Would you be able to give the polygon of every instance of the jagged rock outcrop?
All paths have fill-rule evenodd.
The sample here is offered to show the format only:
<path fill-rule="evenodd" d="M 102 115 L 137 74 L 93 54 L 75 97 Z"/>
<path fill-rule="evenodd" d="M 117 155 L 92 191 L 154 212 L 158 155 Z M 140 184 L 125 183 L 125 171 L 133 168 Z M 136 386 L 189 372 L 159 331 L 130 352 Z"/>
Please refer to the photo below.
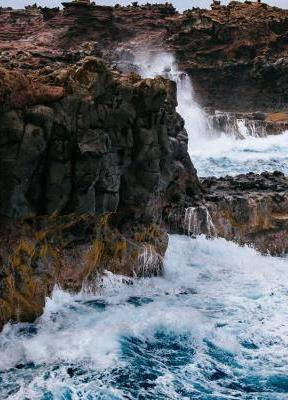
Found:
<path fill-rule="evenodd" d="M 20 98 L 16 90 L 3 98 L 0 131 L 1 135 L 1 168 L 4 172 L 1 181 L 1 197 L 0 212 L 2 216 L 17 218 L 42 214 L 70 212 L 89 212 L 94 213 L 113 212 L 121 207 L 131 218 L 135 215 L 145 221 L 158 222 L 161 218 L 162 203 L 158 201 L 160 192 L 166 192 L 161 198 L 163 203 L 179 193 L 198 191 L 196 174 L 187 152 L 187 136 L 182 118 L 175 112 L 176 102 L 176 88 L 174 84 L 162 78 L 142 80 L 137 75 L 125 76 L 109 71 L 101 60 L 89 57 L 80 65 L 63 70 L 49 77 L 59 86 L 35 84 L 35 89 L 28 84 L 31 96 L 22 89 Z M 4 86 L 11 73 L 3 74 Z"/>
<path fill-rule="evenodd" d="M 235 240 L 242 244 L 247 243 L 253 245 L 263 253 L 269 253 L 273 255 L 278 255 L 287 252 L 288 246 L 288 178 L 278 171 L 271 173 L 265 172 L 259 175 L 251 173 L 234 177 L 227 177 L 218 179 L 212 178 L 206 178 L 201 180 L 202 185 L 207 194 L 204 197 L 205 205 L 209 212 L 214 225 L 216 234 L 229 240 Z"/>
<path fill-rule="evenodd" d="M 169 204 L 177 203 L 181 204 L 201 191 L 195 170 L 187 152 L 187 136 L 182 118 L 176 113 L 176 87 L 174 83 L 162 78 L 144 80 L 134 74 L 126 76 L 115 71 L 111 72 L 99 58 L 87 57 L 80 64 L 59 70 L 43 77 L 34 75 L 33 83 L 19 73 L 4 70 L 0 77 L 4 95 L 1 99 L 0 134 L 1 152 L 0 167 L 1 173 L 0 186 L 1 246 L 0 325 L 10 319 L 31 320 L 41 312 L 46 296 L 50 294 L 55 283 L 72 290 L 79 290 L 90 277 L 106 269 L 125 275 L 141 274 L 148 275 L 161 268 L 161 259 L 167 247 L 167 233 L 161 229 L 163 209 Z"/>
<path fill-rule="evenodd" d="M 209 124 L 212 126 L 215 133 L 220 132 L 230 135 L 234 135 L 240 139 L 248 136 L 257 137 L 265 137 L 268 135 L 274 135 L 281 134 L 286 131 L 288 131 L 288 113 L 286 112 L 269 113 L 261 112 L 246 113 L 232 112 L 223 112 L 212 110 L 209 114 L 209 110 L 206 111 L 209 119 Z"/>

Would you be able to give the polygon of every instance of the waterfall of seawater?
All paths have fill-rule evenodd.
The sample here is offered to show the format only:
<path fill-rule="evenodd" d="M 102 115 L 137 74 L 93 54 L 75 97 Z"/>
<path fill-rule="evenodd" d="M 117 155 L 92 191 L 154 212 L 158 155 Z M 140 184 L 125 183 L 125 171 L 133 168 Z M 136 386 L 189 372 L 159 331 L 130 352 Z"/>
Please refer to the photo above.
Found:
<path fill-rule="evenodd" d="M 205 140 L 206 136 L 211 132 L 211 127 L 207 116 L 204 111 L 195 100 L 193 88 L 190 78 L 186 73 L 179 71 L 173 55 L 166 53 L 158 54 L 151 57 L 143 56 L 136 57 L 136 62 L 140 69 L 141 75 L 144 77 L 164 76 L 171 80 L 176 82 L 177 88 L 177 99 L 178 105 L 177 110 L 184 120 L 186 129 L 189 135 L 189 145 L 192 149 L 195 143 Z"/>
<path fill-rule="evenodd" d="M 213 234 L 213 224 L 204 208 L 198 207 L 186 209 L 186 227 L 189 234 L 194 237 L 171 235 L 164 263 L 164 275 L 147 279 L 131 279 L 106 273 L 98 293 L 83 293 L 73 295 L 56 288 L 51 299 L 47 300 L 44 314 L 34 323 L 7 324 L 0 336 L 0 399 L 11 400 L 220 400 L 286 400 L 288 389 L 288 346 L 287 305 L 288 259 L 260 255 L 254 250 L 217 238 L 208 241 L 201 233 L 203 223 L 207 232 Z M 166 67 L 166 73 L 177 78 L 179 109 L 185 120 L 191 141 L 190 152 L 199 170 L 213 173 L 232 172 L 228 161 L 218 165 L 220 159 L 216 154 L 230 151 L 222 157 L 232 157 L 234 172 L 240 165 L 235 158 L 238 153 L 235 149 L 241 142 L 243 151 L 273 152 L 274 164 L 281 165 L 281 155 L 277 146 L 285 146 L 288 155 L 287 136 L 273 137 L 267 142 L 258 138 L 236 141 L 226 138 L 206 139 L 204 153 L 197 138 L 208 129 L 205 114 L 194 101 L 191 85 L 187 77 L 182 78 L 174 63 L 167 67 L 167 60 L 174 60 L 166 56 L 158 61 L 158 74 Z M 150 248 L 144 248 L 139 262 L 143 271 L 151 263 L 155 263 L 155 257 Z M 144 68 L 147 72 L 152 69 L 151 65 Z"/>
<path fill-rule="evenodd" d="M 211 216 L 208 209 L 204 206 L 198 206 L 196 207 L 188 207 L 185 211 L 184 224 L 184 228 L 186 229 L 188 236 L 195 237 L 202 234 L 206 234 L 209 237 L 217 235 L 217 232 L 215 227 Z"/>
<path fill-rule="evenodd" d="M 143 77 L 153 77 L 161 75 L 175 81 L 177 86 L 178 111 L 185 121 L 185 127 L 189 135 L 188 147 L 189 153 L 198 171 L 198 176 L 213 176 L 234 175 L 252 171 L 258 173 L 278 170 L 288 174 L 288 132 L 274 136 L 265 136 L 265 132 L 257 129 L 254 121 L 247 121 L 243 119 L 232 119 L 229 114 L 221 114 L 225 121 L 225 127 L 220 130 L 215 128 L 215 123 L 196 102 L 192 84 L 188 75 L 179 70 L 172 54 L 163 53 L 150 56 L 146 54 L 136 57 L 136 62 Z M 216 118 L 220 118 L 220 113 L 216 114 Z"/>

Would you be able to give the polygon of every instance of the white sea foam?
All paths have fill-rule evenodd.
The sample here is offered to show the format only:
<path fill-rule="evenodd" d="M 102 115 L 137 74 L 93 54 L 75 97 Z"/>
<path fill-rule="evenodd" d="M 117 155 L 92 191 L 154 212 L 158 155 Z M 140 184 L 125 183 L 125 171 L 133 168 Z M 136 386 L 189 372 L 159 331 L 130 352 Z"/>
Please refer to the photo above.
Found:
<path fill-rule="evenodd" d="M 231 375 L 248 375 L 255 371 L 263 379 L 270 375 L 275 365 L 279 374 L 284 372 L 288 361 L 287 292 L 288 272 L 288 259 L 259 255 L 253 248 L 240 247 L 223 239 L 208 240 L 203 235 L 191 240 L 188 236 L 170 236 L 169 248 L 165 258 L 165 273 L 163 277 L 135 280 L 128 285 L 120 278 L 108 274 L 104 280 L 101 294 L 94 296 L 82 293 L 74 296 L 57 289 L 47 304 L 44 314 L 35 325 L 38 332 L 31 336 L 20 332 L 27 324 L 6 327 L 0 338 L 0 371 L 4 377 L 0 390 L 4 394 L 5 374 L 19 383 L 22 389 L 10 399 L 22 399 L 26 396 L 34 400 L 40 398 L 39 393 L 49 390 L 60 399 L 67 387 L 71 390 L 75 399 L 82 398 L 76 393 L 88 393 L 100 389 L 107 390 L 107 399 L 123 398 L 124 389 L 113 384 L 113 369 L 132 368 L 130 363 L 139 356 L 137 352 L 126 358 L 122 354 L 122 337 L 133 337 L 142 342 L 145 356 L 146 342 L 153 342 L 158 331 L 181 338 L 185 334 L 185 346 L 193 348 L 196 354 L 185 367 L 186 373 L 190 376 L 188 384 L 193 388 L 199 378 L 203 382 L 205 370 L 224 369 Z M 178 398 L 171 395 L 176 385 L 170 375 L 175 373 L 162 365 L 163 373 L 156 386 L 161 392 L 166 393 L 168 399 Z M 11 376 L 8 369 L 17 365 L 33 362 L 38 368 L 32 370 L 32 377 L 27 381 L 16 369 Z M 66 371 L 67 365 L 80 366 L 88 375 L 88 382 L 68 377 Z M 211 352 L 211 346 L 231 357 L 238 366 L 218 360 Z M 250 343 L 254 348 L 243 347 L 243 343 Z M 221 386 L 213 389 L 221 392 Z M 50 371 L 47 379 L 42 378 Z M 180 376 L 185 371 L 179 370 Z M 161 365 L 161 356 L 158 360 Z"/>
<path fill-rule="evenodd" d="M 205 142 L 199 142 L 194 146 L 190 143 L 190 155 L 197 169 L 200 176 L 215 175 L 213 176 L 233 175 L 250 172 L 260 173 L 266 171 L 272 172 L 276 170 L 279 170 L 288 175 L 288 132 L 284 132 L 283 134 L 264 137 L 259 138 L 250 136 L 242 140 L 239 140 L 232 136 L 222 135 L 217 138 L 210 138 L 210 140 Z"/>

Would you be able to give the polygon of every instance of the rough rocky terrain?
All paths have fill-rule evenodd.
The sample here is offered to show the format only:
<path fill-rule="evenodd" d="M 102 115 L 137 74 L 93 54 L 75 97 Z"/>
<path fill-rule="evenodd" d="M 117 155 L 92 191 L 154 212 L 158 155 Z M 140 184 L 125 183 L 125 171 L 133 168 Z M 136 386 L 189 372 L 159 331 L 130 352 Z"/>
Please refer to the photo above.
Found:
<path fill-rule="evenodd" d="M 288 25 L 288 11 L 255 2 L 242 3 L 233 1 L 227 6 L 215 7 L 212 11 L 202 10 L 196 10 L 185 12 L 181 20 L 180 28 L 169 40 L 176 53 L 182 69 L 191 75 L 199 99 L 203 105 L 223 110 L 240 111 L 254 111 L 258 110 L 277 111 L 287 110 L 287 73 L 288 63 L 287 59 L 288 43 L 287 33 Z"/>
<path fill-rule="evenodd" d="M 265 137 L 268 135 L 274 135 L 281 134 L 288 130 L 288 112 L 282 112 L 269 113 L 261 112 L 241 113 L 237 112 L 224 112 L 212 110 L 211 111 L 207 110 L 210 125 L 212 126 L 215 132 L 225 133 L 228 134 L 234 133 L 238 138 L 243 139 L 243 132 L 241 132 L 241 127 L 245 126 L 245 135 L 248 135 L 258 137 Z"/>
<path fill-rule="evenodd" d="M 133 52 L 144 51 L 147 44 L 155 51 L 163 48 L 174 52 L 182 68 L 197 80 L 197 94 L 203 105 L 235 111 L 250 112 L 260 109 L 266 113 L 251 114 L 252 120 L 286 124 L 287 78 L 285 71 L 287 11 L 259 5 L 240 5 L 234 2 L 231 6 L 207 11 L 196 9 L 179 15 L 171 5 L 116 7 L 83 6 L 67 4 L 63 10 L 31 7 L 25 10 L 0 9 L 0 226 L 0 329 L 6 321 L 31 321 L 41 314 L 45 301 L 56 283 L 67 289 L 76 291 L 95 282 L 99 285 L 105 269 L 128 276 L 145 276 L 160 273 L 167 244 L 167 232 L 185 232 L 185 210 L 191 206 L 199 210 L 197 225 L 202 224 L 201 213 L 207 218 L 209 211 L 218 234 L 230 239 L 256 244 L 259 249 L 277 254 L 288 249 L 287 234 L 287 179 L 278 174 L 263 176 L 253 175 L 219 179 L 209 178 L 200 183 L 187 151 L 187 135 L 182 118 L 176 112 L 176 85 L 164 78 L 142 79 L 135 73 L 121 73 L 113 64 L 133 64 Z M 240 77 L 239 87 L 233 83 L 237 94 L 231 98 L 231 81 Z M 214 234 L 210 228 L 201 227 L 204 233 Z M 259 41 L 256 31 L 261 32 L 263 40 Z M 245 29 L 239 33 L 239 20 Z M 275 65 L 265 72 L 265 65 Z M 266 89 L 267 80 L 274 86 Z"/>

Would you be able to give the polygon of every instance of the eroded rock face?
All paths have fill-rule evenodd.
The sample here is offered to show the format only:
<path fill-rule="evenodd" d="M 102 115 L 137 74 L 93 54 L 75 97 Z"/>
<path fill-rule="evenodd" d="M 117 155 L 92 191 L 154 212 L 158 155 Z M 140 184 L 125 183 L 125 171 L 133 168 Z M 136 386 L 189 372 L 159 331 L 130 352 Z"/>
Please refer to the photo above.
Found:
<path fill-rule="evenodd" d="M 33 218 L 28 218 L 23 221 L 1 221 L 0 272 L 0 331 L 6 321 L 27 322 L 32 321 L 42 313 L 46 299 L 51 293 L 56 284 L 68 291 L 77 292 L 84 288 L 88 290 L 99 289 L 103 275 L 107 269 L 114 273 L 123 275 L 123 280 L 132 277 L 145 277 L 159 275 L 162 271 L 162 264 L 168 241 L 168 234 L 156 224 L 132 226 L 129 232 L 121 232 L 113 220 L 115 215 L 107 214 L 99 216 L 91 214 L 68 214 L 64 216 L 49 216 Z"/>
<path fill-rule="evenodd" d="M 152 46 L 154 51 L 172 50 L 181 66 L 192 77 L 198 98 L 207 108 L 237 111 L 284 111 L 287 104 L 286 43 L 287 11 L 260 5 L 232 3 L 229 7 L 216 7 L 213 11 L 195 9 L 180 15 L 169 5 L 116 7 L 84 6 L 80 8 L 69 5 L 62 10 L 32 7 L 26 10 L 0 10 L 1 23 L 0 32 L 0 200 L 0 329 L 7 320 L 31 321 L 41 314 L 46 299 L 56 282 L 68 290 L 79 291 L 84 284 L 98 283 L 105 269 L 127 276 L 145 276 L 159 273 L 167 244 L 167 231 L 186 233 L 185 210 L 191 206 L 197 210 L 197 233 L 218 234 L 230 240 L 255 244 L 260 250 L 278 254 L 287 248 L 287 179 L 280 174 L 203 180 L 201 186 L 187 152 L 187 136 L 182 118 L 176 113 L 176 85 L 162 78 L 142 80 L 135 72 L 125 76 L 114 69 L 108 69 L 98 55 L 110 61 L 125 58 L 125 65 L 133 62 L 133 49 L 145 51 Z M 256 114 L 264 124 L 287 124 L 286 112 Z"/>
<path fill-rule="evenodd" d="M 225 133 L 229 135 L 235 135 L 237 138 L 242 139 L 247 136 L 260 137 L 265 137 L 268 135 L 278 135 L 288 130 L 288 113 L 284 112 L 267 113 L 263 112 L 244 113 L 230 112 L 221 112 L 213 110 L 209 113 L 209 109 L 207 112 L 210 125 L 212 126 L 215 132 Z"/>
<path fill-rule="evenodd" d="M 7 217 L 19 218 L 44 214 L 76 212 L 87 213 L 105 213 L 114 212 L 120 209 L 131 218 L 136 217 L 138 221 L 153 223 L 161 221 L 161 211 L 165 202 L 173 200 L 173 196 L 180 196 L 190 190 L 190 194 L 199 192 L 199 185 L 195 171 L 187 153 L 187 134 L 183 127 L 183 121 L 175 111 L 176 101 L 176 89 L 173 83 L 161 78 L 142 80 L 136 75 L 126 77 L 109 71 L 101 60 L 94 58 L 87 58 L 81 65 L 65 71 L 65 80 L 59 90 L 63 97 L 59 102 L 56 95 L 48 105 L 44 105 L 43 101 L 35 106 L 36 97 L 26 95 L 21 102 L 15 102 L 12 93 L 3 107 L 0 126 L 1 140 L 1 169 L 4 173 L 1 178 L 1 195 L 0 214 Z M 57 89 L 56 86 L 46 86 L 48 91 Z M 163 200 L 159 201 L 161 192 Z"/>
<path fill-rule="evenodd" d="M 187 136 L 182 118 L 176 113 L 176 84 L 162 78 L 142 80 L 137 74 L 123 75 L 117 72 L 111 72 L 100 59 L 89 57 L 77 65 L 63 69 L 50 77 L 45 85 L 36 81 L 29 85 L 27 79 L 20 72 L 15 75 L 27 90 L 18 95 L 18 80 L 11 79 L 11 72 L 5 70 L 2 76 L 4 89 L 10 85 L 9 95 L 1 98 L 0 134 L 1 152 L 0 168 L 1 172 L 0 187 L 1 247 L 0 325 L 9 320 L 31 320 L 41 313 L 45 300 L 56 283 L 70 290 L 80 290 L 84 282 L 92 281 L 106 269 L 124 275 L 150 275 L 161 271 L 162 261 L 167 245 L 167 233 L 161 229 L 163 209 L 169 204 L 184 203 L 202 190 L 187 151 Z M 51 97 L 38 97 L 39 88 L 46 93 L 58 93 Z"/>
<path fill-rule="evenodd" d="M 163 217 L 170 232 L 184 234 L 194 237 L 201 234 L 211 237 L 222 237 L 230 241 L 235 241 L 242 245 L 246 244 L 254 247 L 262 253 L 280 256 L 288 252 L 288 178 L 278 171 L 272 173 L 264 172 L 260 174 L 249 173 L 236 176 L 228 176 L 219 178 L 213 177 L 199 178 L 203 192 L 198 196 L 194 196 L 192 202 L 186 203 L 184 209 L 182 204 L 171 204 L 164 209 Z"/>

